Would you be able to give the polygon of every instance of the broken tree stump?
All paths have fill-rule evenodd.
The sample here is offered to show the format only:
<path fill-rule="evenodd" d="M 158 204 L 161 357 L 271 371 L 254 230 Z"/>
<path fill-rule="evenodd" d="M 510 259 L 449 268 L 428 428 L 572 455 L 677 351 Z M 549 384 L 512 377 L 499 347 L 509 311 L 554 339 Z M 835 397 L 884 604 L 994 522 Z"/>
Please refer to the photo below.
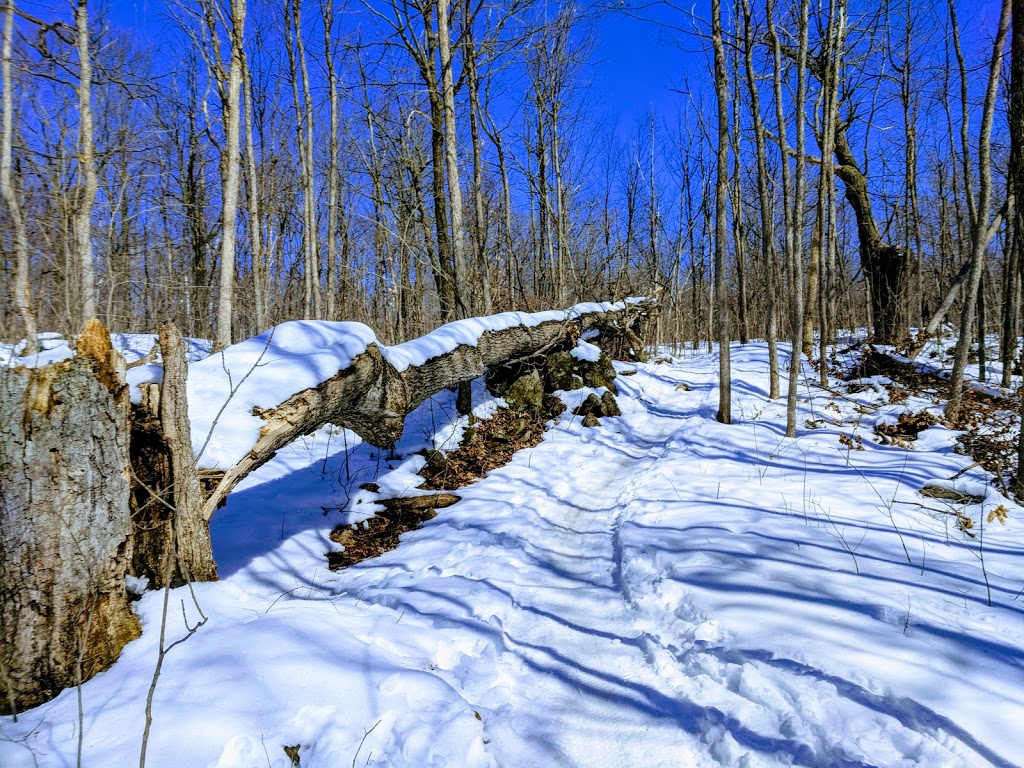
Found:
<path fill-rule="evenodd" d="M 108 667 L 118 656 L 123 646 L 140 633 L 139 623 L 130 608 L 124 579 L 131 552 L 128 391 L 123 378 L 124 362 L 111 347 L 108 331 L 92 320 L 79 339 L 77 356 L 39 369 L 0 369 L 0 503 L 0 714 L 18 712 L 37 705 Z"/>

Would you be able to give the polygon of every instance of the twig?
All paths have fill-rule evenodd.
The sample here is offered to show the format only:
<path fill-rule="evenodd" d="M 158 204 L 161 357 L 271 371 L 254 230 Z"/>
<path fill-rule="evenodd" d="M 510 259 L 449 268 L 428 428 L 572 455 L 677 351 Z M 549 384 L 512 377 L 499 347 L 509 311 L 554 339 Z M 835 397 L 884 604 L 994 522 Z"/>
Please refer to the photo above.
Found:
<path fill-rule="evenodd" d="M 357 758 L 366 739 L 373 731 L 383 720 L 378 720 L 370 729 L 364 732 L 364 735 L 361 740 L 352 761 L 352 768 L 355 768 Z"/>

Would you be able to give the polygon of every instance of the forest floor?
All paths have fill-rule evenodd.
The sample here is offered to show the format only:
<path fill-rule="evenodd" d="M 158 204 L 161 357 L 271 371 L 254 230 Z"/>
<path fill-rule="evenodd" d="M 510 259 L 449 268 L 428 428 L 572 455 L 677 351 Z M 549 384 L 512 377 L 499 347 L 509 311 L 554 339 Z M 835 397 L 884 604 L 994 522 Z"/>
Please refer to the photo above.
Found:
<path fill-rule="evenodd" d="M 454 396 L 433 398 L 411 416 L 394 455 L 382 454 L 350 433 L 327 428 L 293 445 L 239 485 L 210 527 L 221 581 L 171 591 L 166 642 L 182 637 L 204 615 L 207 623 L 168 653 L 155 691 L 148 767 L 482 766 L 1012 766 L 1024 761 L 1024 509 L 1000 494 L 1000 479 L 955 450 L 964 432 L 941 426 L 941 394 L 862 368 L 857 350 L 836 362 L 854 379 L 837 376 L 822 390 L 806 366 L 797 438 L 784 438 L 785 403 L 768 399 L 767 347 L 753 343 L 732 346 L 734 425 L 716 422 L 718 358 L 687 350 L 657 364 L 617 364 L 618 403 L 623 414 L 586 429 L 572 411 L 591 390 L 560 393 L 568 406 L 537 444 L 457 491 L 461 499 L 402 536 L 399 548 L 333 572 L 328 566 L 332 529 L 370 518 L 382 499 L 421 493 L 423 450 L 454 448 L 467 425 L 455 415 Z M 38 708 L 0 722 L 0 766 L 75 766 L 81 722 L 82 766 L 136 765 L 159 639 L 164 594 L 149 591 L 135 605 L 145 629 L 111 669 L 81 686 Z M 500 405 L 476 383 L 477 416 L 491 416 Z"/>

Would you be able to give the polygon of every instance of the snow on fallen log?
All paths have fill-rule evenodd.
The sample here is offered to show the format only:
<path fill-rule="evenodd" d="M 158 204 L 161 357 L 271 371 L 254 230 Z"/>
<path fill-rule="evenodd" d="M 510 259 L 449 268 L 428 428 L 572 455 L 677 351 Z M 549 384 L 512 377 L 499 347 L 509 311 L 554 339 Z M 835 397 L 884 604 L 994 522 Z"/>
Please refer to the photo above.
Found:
<path fill-rule="evenodd" d="M 204 508 L 206 520 L 238 482 L 294 439 L 330 423 L 347 427 L 375 446 L 389 447 L 401 436 L 405 416 L 431 395 L 482 375 L 486 367 L 541 354 L 592 328 L 612 334 L 625 332 L 654 312 L 656 301 L 637 298 L 615 303 L 584 303 L 565 310 L 534 313 L 513 312 L 453 322 L 419 338 L 390 347 L 380 345 L 371 329 L 359 323 L 290 321 L 191 366 L 187 383 L 192 443 L 200 473 L 218 481 Z"/>

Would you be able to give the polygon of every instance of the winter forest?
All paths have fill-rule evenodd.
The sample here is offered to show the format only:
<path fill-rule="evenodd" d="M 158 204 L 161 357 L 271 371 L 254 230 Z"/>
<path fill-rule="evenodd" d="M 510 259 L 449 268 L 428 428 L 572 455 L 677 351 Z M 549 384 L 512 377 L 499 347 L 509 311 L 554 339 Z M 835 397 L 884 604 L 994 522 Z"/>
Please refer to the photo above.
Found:
<path fill-rule="evenodd" d="M 1009 62 L 994 46 L 1000 23 L 998 2 L 730 3 L 701 7 L 511 3 L 236 2 L 146 5 L 146 23 L 133 31 L 130 12 L 94 2 L 50 9 L 12 4 L 5 9 L 4 250 L 0 334 L 13 341 L 36 329 L 74 333 L 93 315 L 115 331 L 141 330 L 173 318 L 189 336 L 216 337 L 221 347 L 291 318 L 364 320 L 389 343 L 411 338 L 454 318 L 662 292 L 659 341 L 712 338 L 717 274 L 732 338 L 790 336 L 798 293 L 807 330 L 871 326 L 888 341 L 958 312 L 962 294 L 946 299 L 961 269 L 973 260 L 980 227 L 986 329 L 1003 329 L 1002 360 L 1010 357 L 1020 304 L 1006 220 Z M 694 50 L 697 66 L 663 83 L 676 98 L 624 123 L 591 87 L 597 34 L 614 35 L 616 14 L 660 23 L 663 44 Z M 712 15 L 721 21 L 721 62 L 713 54 Z M 715 183 L 725 175 L 723 210 Z M 790 220 L 798 193 L 803 215 Z"/>
<path fill-rule="evenodd" d="M 1024 0 L 726 0 L 570 3 L 529 0 L 0 0 L 0 766 L 503 768 L 542 766 L 1024 766 L 1024 377 L 1024 209 Z"/>

